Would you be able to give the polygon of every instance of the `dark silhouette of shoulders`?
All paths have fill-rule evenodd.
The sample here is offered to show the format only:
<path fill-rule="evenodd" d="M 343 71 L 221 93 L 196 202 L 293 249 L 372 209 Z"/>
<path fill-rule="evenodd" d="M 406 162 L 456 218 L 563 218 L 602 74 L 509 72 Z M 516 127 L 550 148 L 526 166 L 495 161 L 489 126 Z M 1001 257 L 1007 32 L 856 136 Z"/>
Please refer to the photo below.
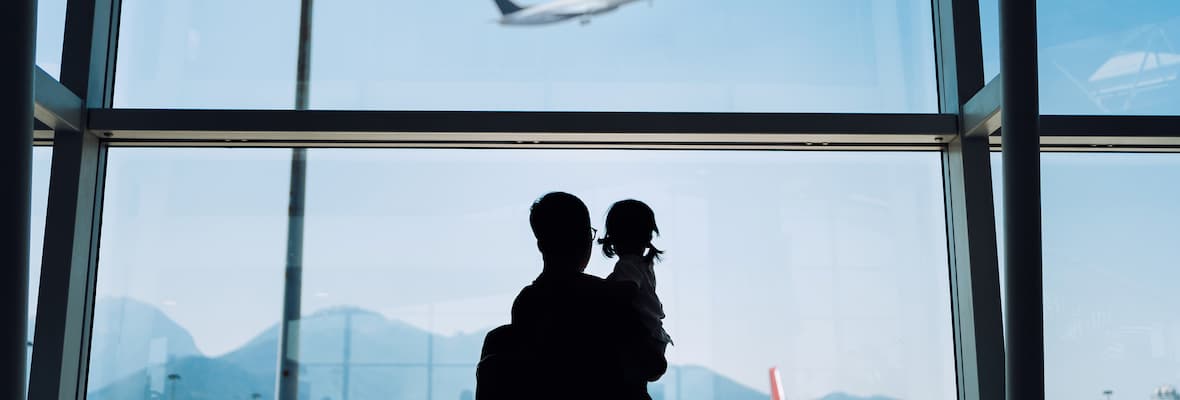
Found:
<path fill-rule="evenodd" d="M 531 349 L 538 379 L 535 383 L 543 392 L 563 398 L 600 398 L 647 399 L 646 382 L 658 379 L 667 368 L 663 354 L 642 354 L 643 344 L 636 342 L 645 338 L 638 316 L 630 305 L 637 292 L 636 286 L 621 282 L 608 281 L 591 275 L 579 273 L 562 276 L 541 276 L 531 285 L 524 288 L 515 300 L 512 311 L 513 335 Z M 596 383 L 587 387 L 587 381 Z"/>
<path fill-rule="evenodd" d="M 564 276 L 543 275 L 521 291 L 514 302 L 512 312 L 512 320 L 514 324 L 529 324 L 534 318 L 558 316 L 566 311 L 587 311 L 599 317 L 616 316 L 626 308 L 626 302 L 635 296 L 637 291 L 633 285 L 628 285 L 623 282 L 610 281 L 583 273 Z"/>

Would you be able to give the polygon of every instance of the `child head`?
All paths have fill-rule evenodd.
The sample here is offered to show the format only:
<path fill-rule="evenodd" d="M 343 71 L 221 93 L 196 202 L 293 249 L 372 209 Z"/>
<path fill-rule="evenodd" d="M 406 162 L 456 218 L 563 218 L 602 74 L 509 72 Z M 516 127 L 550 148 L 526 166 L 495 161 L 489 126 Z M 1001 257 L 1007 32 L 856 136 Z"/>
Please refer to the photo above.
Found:
<path fill-rule="evenodd" d="M 607 213 L 604 236 L 599 241 L 602 246 L 603 253 L 608 257 L 613 257 L 617 255 L 646 255 L 648 262 L 657 261 L 663 252 L 652 245 L 653 234 L 658 236 L 659 230 L 654 217 L 654 213 L 649 206 L 639 200 L 629 199 L 614 203 Z"/>

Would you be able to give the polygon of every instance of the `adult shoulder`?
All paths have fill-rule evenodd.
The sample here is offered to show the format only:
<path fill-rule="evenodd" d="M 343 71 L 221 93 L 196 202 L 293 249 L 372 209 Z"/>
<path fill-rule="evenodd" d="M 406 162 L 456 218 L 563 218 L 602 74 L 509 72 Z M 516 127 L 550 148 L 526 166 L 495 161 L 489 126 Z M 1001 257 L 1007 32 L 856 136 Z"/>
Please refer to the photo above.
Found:
<path fill-rule="evenodd" d="M 514 299 L 510 313 L 511 319 L 514 323 L 519 322 L 521 317 L 533 314 L 537 301 L 533 299 L 536 295 L 536 290 L 535 285 L 531 284 L 522 289 Z"/>
<path fill-rule="evenodd" d="M 620 281 L 610 280 L 587 274 L 582 274 L 580 281 L 581 284 L 606 294 L 615 295 L 624 295 L 631 294 L 637 290 L 634 286 L 628 282 Z"/>
<path fill-rule="evenodd" d="M 596 276 L 586 275 L 585 283 L 596 295 L 602 299 L 602 306 L 615 309 L 620 308 L 629 308 L 632 301 L 638 294 L 638 290 L 637 286 L 629 282 L 604 279 Z"/>

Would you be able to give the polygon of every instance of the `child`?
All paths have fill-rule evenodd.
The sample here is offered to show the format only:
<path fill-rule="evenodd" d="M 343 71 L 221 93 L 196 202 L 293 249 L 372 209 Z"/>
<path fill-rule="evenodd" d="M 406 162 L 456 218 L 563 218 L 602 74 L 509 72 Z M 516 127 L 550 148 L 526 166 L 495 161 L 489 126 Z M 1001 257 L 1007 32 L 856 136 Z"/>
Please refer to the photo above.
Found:
<path fill-rule="evenodd" d="M 609 259 L 617 255 L 619 259 L 607 280 L 629 282 L 638 286 L 639 292 L 634 302 L 644 326 L 651 335 L 661 355 L 672 340 L 661 324 L 665 316 L 661 303 L 656 293 L 656 279 L 653 266 L 663 252 L 651 244 L 653 234 L 659 234 L 652 209 L 641 201 L 629 199 L 614 203 L 607 214 L 604 237 L 599 241 L 605 254 Z"/>

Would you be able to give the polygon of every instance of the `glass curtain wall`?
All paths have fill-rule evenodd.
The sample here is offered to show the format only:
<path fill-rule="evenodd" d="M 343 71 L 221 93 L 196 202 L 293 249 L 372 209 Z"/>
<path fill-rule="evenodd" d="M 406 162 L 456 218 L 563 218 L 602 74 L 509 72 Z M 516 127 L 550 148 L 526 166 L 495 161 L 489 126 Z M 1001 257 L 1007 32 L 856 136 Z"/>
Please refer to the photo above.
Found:
<path fill-rule="evenodd" d="M 38 1 L 37 10 L 36 55 L 35 61 L 37 66 L 56 79 L 59 79 L 61 69 L 63 42 L 64 37 L 67 0 L 49 0 L 45 1 Z"/>
<path fill-rule="evenodd" d="M 32 350 L 36 316 L 44 238 L 49 184 L 52 156 L 52 147 L 36 146 L 33 150 L 31 227 L 30 240 L 29 287 L 27 344 Z M 27 356 L 27 362 L 31 364 L 32 351 L 28 351 Z M 26 376 L 30 370 L 26 367 Z"/>
<path fill-rule="evenodd" d="M 1102 398 L 1109 389 L 1115 399 L 1130 398 L 1173 399 L 1180 381 L 1180 323 L 1174 310 L 1180 307 L 1172 286 L 1180 277 L 1175 265 L 1180 256 L 1180 214 L 1175 200 L 1180 192 L 1174 182 L 1180 181 L 1180 154 L 1108 153 L 1046 153 L 1042 159 L 1043 182 L 1044 292 L 1046 399 Z M 993 156 L 998 212 L 1001 212 L 1000 155 Z"/>
<path fill-rule="evenodd" d="M 1180 7 L 1180 3 L 1168 0 L 1141 0 L 1125 1 L 1103 0 L 1038 0 L 1038 33 L 1041 109 L 1043 114 L 1100 115 L 1174 115 L 1180 112 L 1180 80 Z M 999 37 L 998 0 L 980 0 L 986 75 L 988 80 L 999 74 Z"/>
<path fill-rule="evenodd" d="M 299 344 L 300 393 L 314 399 L 471 399 L 482 336 L 490 329 L 508 322 L 512 298 L 540 272 L 541 261 L 527 221 L 530 202 L 548 191 L 565 190 L 584 198 L 599 229 L 612 201 L 641 198 L 654 208 L 663 234 L 656 244 L 668 252 L 657 268 L 667 327 L 676 344 L 668 349 L 670 372 L 648 388 L 655 399 L 766 399 L 769 394 L 768 369 L 778 367 L 787 398 L 848 399 L 876 396 L 894 399 L 947 399 L 956 394 L 940 157 L 938 152 L 862 152 L 418 149 L 311 149 L 308 154 L 306 229 Z M 289 149 L 114 148 L 110 150 L 88 394 L 90 399 L 137 399 L 175 392 L 178 398 L 273 398 L 282 307 Z M 605 277 L 614 262 L 596 252 L 588 272 Z"/>
<path fill-rule="evenodd" d="M 741 0 L 721 4 L 706 0 L 586 2 L 558 8 L 534 8 L 506 17 L 503 12 L 544 2 L 538 1 L 505 2 L 444 0 L 425 2 L 360 0 L 316 2 L 312 12 L 310 109 L 493 111 L 637 111 L 938 113 L 930 0 Z M 269 0 L 244 2 L 229 0 L 124 0 L 114 103 L 117 108 L 293 108 L 300 2 Z M 574 19 L 569 16 L 603 11 Z"/>
<path fill-rule="evenodd" d="M 766 399 L 769 368 L 780 370 L 787 399 L 943 399 L 956 397 L 941 168 L 938 152 L 636 151 L 578 150 L 311 149 L 309 155 L 305 255 L 299 342 L 300 392 L 309 399 L 471 399 L 480 342 L 488 329 L 507 322 L 512 297 L 538 273 L 541 264 L 526 221 L 529 202 L 549 190 L 568 190 L 587 200 L 598 228 L 610 202 L 632 196 L 652 203 L 665 233 L 658 243 L 669 255 L 657 268 L 673 339 L 668 375 L 648 388 L 656 399 Z M 388 3 L 361 0 L 319 3 L 313 13 L 310 108 L 347 110 L 937 113 L 938 107 L 929 0 L 845 1 L 625 2 L 592 16 L 530 22 L 509 3 Z M 118 148 L 110 150 L 88 392 L 89 399 L 274 398 L 283 292 L 290 149 Z M 1180 374 L 1179 325 L 1170 320 L 1170 266 L 1180 234 L 1170 205 L 1180 164 L 1172 154 L 1058 153 L 1044 158 L 1046 398 L 1165 397 Z M 123 1 L 114 104 L 118 108 L 293 109 L 299 6 L 291 1 Z M 1172 115 L 1180 55 L 1172 46 L 1178 5 L 1162 1 L 1040 1 L 1041 105 L 1044 114 Z M 64 7 L 41 5 L 38 65 L 57 77 Z M 980 0 L 986 77 L 998 75 L 997 1 Z M 45 211 L 34 204 L 34 265 L 39 265 Z M 613 261 L 596 255 L 588 272 L 605 276 Z M 38 148 L 35 171 L 48 171 L 48 149 Z M 45 189 L 47 174 L 34 176 L 34 195 Z"/>

